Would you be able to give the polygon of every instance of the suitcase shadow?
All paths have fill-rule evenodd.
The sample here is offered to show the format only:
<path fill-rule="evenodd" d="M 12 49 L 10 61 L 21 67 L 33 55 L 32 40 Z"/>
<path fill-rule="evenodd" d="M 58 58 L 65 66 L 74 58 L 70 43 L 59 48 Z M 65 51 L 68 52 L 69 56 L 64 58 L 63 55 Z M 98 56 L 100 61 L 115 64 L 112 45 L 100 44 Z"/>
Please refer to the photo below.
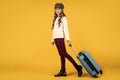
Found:
<path fill-rule="evenodd" d="M 91 76 L 87 73 L 83 73 L 82 77 L 90 78 L 94 78 L 95 80 L 95 77 L 93 77 Z M 101 78 L 100 74 L 98 77 L 96 77 L 97 78 Z"/>
<path fill-rule="evenodd" d="M 94 78 L 91 76 L 87 73 L 83 73 L 81 77 L 90 78 Z M 76 76 L 77 72 L 73 72 L 66 74 L 69 76 L 70 75 L 74 75 L 75 74 Z"/>

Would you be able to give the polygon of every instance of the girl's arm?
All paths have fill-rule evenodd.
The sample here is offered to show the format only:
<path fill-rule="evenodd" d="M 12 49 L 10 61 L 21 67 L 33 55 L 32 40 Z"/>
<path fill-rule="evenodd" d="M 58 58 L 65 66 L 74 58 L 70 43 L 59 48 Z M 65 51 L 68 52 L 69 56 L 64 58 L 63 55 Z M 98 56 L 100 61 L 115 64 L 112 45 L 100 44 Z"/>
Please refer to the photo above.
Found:
<path fill-rule="evenodd" d="M 68 29 L 68 25 L 67 18 L 65 17 L 62 18 L 63 28 L 64 34 L 67 41 L 70 41 L 69 30 Z"/>
<path fill-rule="evenodd" d="M 64 34 L 69 46 L 72 46 L 70 39 L 69 33 L 68 26 L 67 18 L 65 17 L 64 16 L 62 20 L 63 26 L 63 28 Z"/>

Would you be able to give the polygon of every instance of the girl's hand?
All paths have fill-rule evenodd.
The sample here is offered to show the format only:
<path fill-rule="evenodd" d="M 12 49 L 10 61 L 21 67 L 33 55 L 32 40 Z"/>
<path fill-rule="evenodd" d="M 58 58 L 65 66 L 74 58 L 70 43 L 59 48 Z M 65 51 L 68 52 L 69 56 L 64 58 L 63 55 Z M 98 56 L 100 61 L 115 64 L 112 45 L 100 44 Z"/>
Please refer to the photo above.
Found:
<path fill-rule="evenodd" d="M 67 40 L 68 45 L 71 47 L 72 47 L 72 45 L 71 41 Z"/>
<path fill-rule="evenodd" d="M 53 46 L 54 44 L 54 42 L 50 42 L 52 43 Z"/>

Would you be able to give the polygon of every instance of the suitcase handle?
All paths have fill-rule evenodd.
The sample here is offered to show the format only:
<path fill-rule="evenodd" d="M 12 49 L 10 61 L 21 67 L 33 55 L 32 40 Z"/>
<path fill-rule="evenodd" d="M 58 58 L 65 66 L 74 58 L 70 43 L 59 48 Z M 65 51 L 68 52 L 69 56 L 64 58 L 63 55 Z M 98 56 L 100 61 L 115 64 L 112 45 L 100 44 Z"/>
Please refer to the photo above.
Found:
<path fill-rule="evenodd" d="M 71 46 L 70 47 L 76 56 L 78 57 L 78 55 L 75 49 Z"/>

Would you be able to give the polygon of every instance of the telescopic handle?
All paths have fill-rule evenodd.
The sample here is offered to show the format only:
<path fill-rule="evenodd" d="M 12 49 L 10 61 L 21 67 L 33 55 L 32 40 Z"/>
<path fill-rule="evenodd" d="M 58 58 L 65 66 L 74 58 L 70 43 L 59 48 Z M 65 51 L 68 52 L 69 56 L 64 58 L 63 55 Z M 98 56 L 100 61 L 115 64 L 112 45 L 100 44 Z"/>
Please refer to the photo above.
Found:
<path fill-rule="evenodd" d="M 71 46 L 70 47 L 76 56 L 78 56 L 78 55 L 75 49 Z"/>

